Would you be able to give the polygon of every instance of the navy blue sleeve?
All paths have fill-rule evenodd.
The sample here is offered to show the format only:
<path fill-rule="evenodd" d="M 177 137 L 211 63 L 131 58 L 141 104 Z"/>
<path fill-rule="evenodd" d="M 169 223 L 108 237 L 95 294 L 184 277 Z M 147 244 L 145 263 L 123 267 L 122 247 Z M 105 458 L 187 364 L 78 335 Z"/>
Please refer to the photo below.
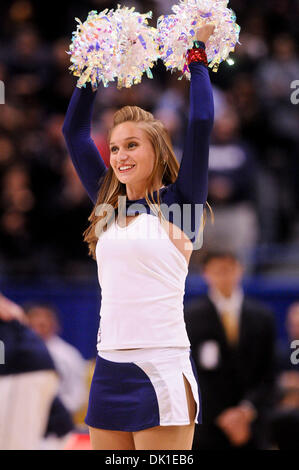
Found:
<path fill-rule="evenodd" d="M 0 376 L 4 375 L 15 374 L 44 370 L 55 370 L 54 363 L 44 342 L 39 336 L 28 327 L 15 320 L 5 322 L 0 319 L 0 340 L 4 343 L 5 359 L 5 363 L 0 365 Z"/>
<path fill-rule="evenodd" d="M 98 191 L 100 186 L 99 182 L 100 178 L 104 176 L 107 170 L 106 166 L 91 136 L 91 129 L 92 113 L 95 99 L 97 92 L 92 90 L 90 84 L 87 84 L 86 88 L 81 88 L 75 87 L 66 114 L 62 130 L 71 159 L 83 185 L 94 204 L 96 203 Z"/>
<path fill-rule="evenodd" d="M 178 195 L 180 202 L 192 204 L 205 204 L 207 199 L 208 191 L 208 164 L 210 137 L 214 120 L 214 106 L 212 90 L 208 68 L 203 64 L 199 62 L 192 62 L 189 67 L 191 72 L 190 101 L 189 118 L 187 132 L 185 138 L 183 154 L 177 179 L 172 188 Z"/>

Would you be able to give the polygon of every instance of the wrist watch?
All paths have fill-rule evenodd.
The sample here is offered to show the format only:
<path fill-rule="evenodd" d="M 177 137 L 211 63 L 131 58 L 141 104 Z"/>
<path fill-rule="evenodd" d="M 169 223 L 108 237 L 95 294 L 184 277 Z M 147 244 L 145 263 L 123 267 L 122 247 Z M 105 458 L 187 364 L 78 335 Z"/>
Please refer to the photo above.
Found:
<path fill-rule="evenodd" d="M 202 41 L 195 40 L 193 43 L 193 46 L 196 48 L 204 48 L 205 50 L 205 43 Z"/>

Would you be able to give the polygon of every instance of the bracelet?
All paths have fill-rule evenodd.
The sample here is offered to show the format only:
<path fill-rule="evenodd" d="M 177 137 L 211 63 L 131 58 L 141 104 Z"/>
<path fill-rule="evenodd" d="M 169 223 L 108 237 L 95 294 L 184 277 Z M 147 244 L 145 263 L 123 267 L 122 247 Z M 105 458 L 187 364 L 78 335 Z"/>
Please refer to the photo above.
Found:
<path fill-rule="evenodd" d="M 199 62 L 203 63 L 207 68 L 208 66 L 207 56 L 205 50 L 201 48 L 196 48 L 194 47 L 188 51 L 187 58 L 187 62 L 189 66 L 192 62 Z"/>

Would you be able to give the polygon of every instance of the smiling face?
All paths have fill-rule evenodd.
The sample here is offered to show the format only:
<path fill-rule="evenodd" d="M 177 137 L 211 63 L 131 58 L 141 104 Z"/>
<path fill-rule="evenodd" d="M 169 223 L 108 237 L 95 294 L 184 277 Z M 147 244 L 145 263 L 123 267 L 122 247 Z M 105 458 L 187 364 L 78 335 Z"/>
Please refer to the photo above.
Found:
<path fill-rule="evenodd" d="M 116 126 L 111 133 L 110 144 L 110 164 L 114 171 L 117 178 L 121 183 L 126 184 L 127 194 L 136 195 L 143 193 L 146 187 L 150 176 L 153 170 L 156 158 L 153 146 L 145 130 L 137 123 L 131 121 L 127 121 Z"/>

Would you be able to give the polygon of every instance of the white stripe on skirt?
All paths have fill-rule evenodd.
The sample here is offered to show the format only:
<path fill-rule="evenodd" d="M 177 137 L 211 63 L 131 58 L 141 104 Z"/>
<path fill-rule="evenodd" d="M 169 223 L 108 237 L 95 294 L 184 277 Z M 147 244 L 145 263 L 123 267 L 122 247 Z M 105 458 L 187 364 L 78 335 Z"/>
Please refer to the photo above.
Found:
<path fill-rule="evenodd" d="M 99 351 L 100 357 L 113 362 L 132 362 L 143 370 L 148 377 L 154 388 L 156 393 L 158 402 L 161 426 L 176 425 L 187 425 L 190 423 L 189 418 L 188 406 L 184 382 L 183 373 L 189 382 L 197 407 L 195 422 L 198 423 L 197 417 L 199 412 L 200 407 L 198 385 L 193 372 L 190 359 L 190 348 L 186 347 L 169 347 L 167 348 L 152 348 L 121 350 Z"/>

